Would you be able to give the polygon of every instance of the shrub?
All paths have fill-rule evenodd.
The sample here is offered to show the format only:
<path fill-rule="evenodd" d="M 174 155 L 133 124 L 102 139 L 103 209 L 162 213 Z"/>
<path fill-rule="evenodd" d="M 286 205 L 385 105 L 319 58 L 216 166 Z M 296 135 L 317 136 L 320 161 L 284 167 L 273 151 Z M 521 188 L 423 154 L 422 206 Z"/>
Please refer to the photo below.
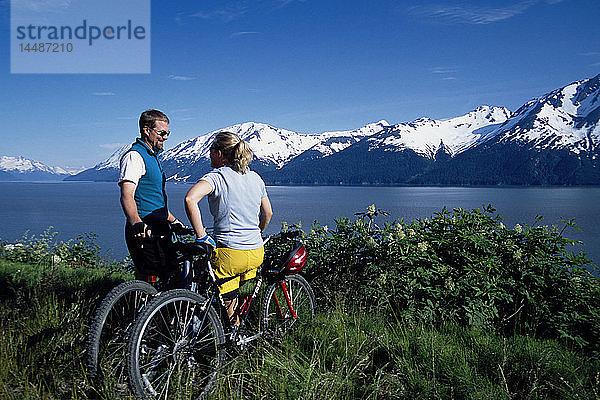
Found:
<path fill-rule="evenodd" d="M 445 208 L 428 219 L 417 219 L 408 223 L 401 219 L 378 226 L 374 221 L 386 213 L 371 206 L 354 221 L 347 218 L 336 218 L 336 230 L 315 222 L 305 240 L 309 253 L 309 264 L 305 271 L 316 290 L 325 301 L 332 301 L 338 296 L 345 297 L 358 307 L 372 311 L 388 309 L 398 318 L 413 323 L 437 324 L 451 322 L 493 330 L 507 335 L 518 333 L 542 337 L 561 338 L 596 352 L 600 349 L 600 281 L 588 268 L 590 262 L 584 254 L 569 253 L 566 247 L 576 242 L 564 237 L 557 227 L 517 225 L 512 229 L 506 228 L 492 206 L 488 205 L 478 209 L 469 210 L 457 209 L 450 211 Z M 564 221 L 565 226 L 574 226 L 573 221 Z"/>
<path fill-rule="evenodd" d="M 132 268 L 126 265 L 128 258 L 120 262 L 105 259 L 100 254 L 101 250 L 96 241 L 97 234 L 91 233 L 86 233 L 65 241 L 58 241 L 55 237 L 59 234 L 50 227 L 39 236 L 31 235 L 27 232 L 13 244 L 1 243 L 0 248 L 0 258 L 14 262 L 19 262 L 45 266 L 55 266 L 59 265 L 77 267 L 106 267 L 116 270 L 124 270 L 131 272 Z"/>

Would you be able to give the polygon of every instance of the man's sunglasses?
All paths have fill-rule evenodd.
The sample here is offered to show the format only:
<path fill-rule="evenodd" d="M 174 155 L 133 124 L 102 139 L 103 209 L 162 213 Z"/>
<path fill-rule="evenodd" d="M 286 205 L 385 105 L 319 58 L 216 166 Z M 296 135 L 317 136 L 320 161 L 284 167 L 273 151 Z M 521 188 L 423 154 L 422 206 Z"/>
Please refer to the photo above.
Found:
<path fill-rule="evenodd" d="M 168 137 L 171 133 L 170 129 L 169 131 L 161 130 L 157 130 L 153 128 L 150 129 L 154 131 L 159 135 L 164 137 Z"/>

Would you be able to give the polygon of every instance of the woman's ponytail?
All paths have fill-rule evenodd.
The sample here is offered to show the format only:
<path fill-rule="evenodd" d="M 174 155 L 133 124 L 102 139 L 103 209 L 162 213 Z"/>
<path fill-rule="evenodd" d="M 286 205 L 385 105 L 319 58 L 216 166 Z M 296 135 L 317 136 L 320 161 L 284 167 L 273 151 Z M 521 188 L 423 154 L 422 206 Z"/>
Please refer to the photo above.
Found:
<path fill-rule="evenodd" d="M 234 147 L 232 157 L 232 165 L 233 169 L 244 174 L 249 170 L 248 165 L 252 161 L 253 157 L 253 153 L 248 143 L 240 139 L 238 143 Z"/>
<path fill-rule="evenodd" d="M 249 170 L 248 166 L 253 158 L 253 153 L 248 143 L 244 141 L 236 134 L 229 132 L 219 132 L 216 136 L 213 142 L 212 147 L 222 152 L 229 165 L 235 170 L 243 174 Z"/>

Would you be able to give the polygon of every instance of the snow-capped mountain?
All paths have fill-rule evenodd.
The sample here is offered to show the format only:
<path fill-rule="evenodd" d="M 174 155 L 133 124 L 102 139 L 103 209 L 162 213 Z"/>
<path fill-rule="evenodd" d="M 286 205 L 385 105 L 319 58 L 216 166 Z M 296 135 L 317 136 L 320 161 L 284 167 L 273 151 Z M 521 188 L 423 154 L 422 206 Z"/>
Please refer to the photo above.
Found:
<path fill-rule="evenodd" d="M 181 143 L 161 154 L 160 158 L 163 163 L 168 179 L 174 181 L 194 181 L 210 170 L 209 147 L 218 132 L 227 131 L 235 133 L 250 144 L 255 156 L 252 168 L 258 171 L 277 170 L 299 156 L 312 159 L 324 157 L 334 154 L 355 143 L 365 137 L 379 132 L 390 125 L 386 121 L 382 120 L 355 130 L 326 132 L 317 134 L 299 133 L 269 125 L 264 123 L 248 122 L 234 125 L 205 134 Z M 116 180 L 118 175 L 119 161 L 123 154 L 129 149 L 131 145 L 126 145 L 116 151 L 106 159 L 102 161 L 95 166 L 68 179 L 73 180 Z"/>
<path fill-rule="evenodd" d="M 60 167 L 52 167 L 37 161 L 32 160 L 19 156 L 0 156 L 0 180 L 61 180 L 72 173 Z"/>
<path fill-rule="evenodd" d="M 209 159 L 209 148 L 214 138 L 219 132 L 226 131 L 234 133 L 249 143 L 257 160 L 267 163 L 272 163 L 278 169 L 295 157 L 308 150 L 319 152 L 323 157 L 341 150 L 366 136 L 371 135 L 382 130 L 386 126 L 390 125 L 385 120 L 377 123 L 371 124 L 359 129 L 351 131 L 327 132 L 319 134 L 304 134 L 274 127 L 265 123 L 248 122 L 231 126 L 184 142 L 165 152 L 162 157 L 163 161 L 182 159 L 193 162 L 203 158 Z"/>
<path fill-rule="evenodd" d="M 65 180 L 70 181 L 117 181 L 119 173 L 119 162 L 124 153 L 131 148 L 132 144 L 127 144 L 116 150 L 106 159 L 100 162 L 93 167 L 82 171 L 74 175 L 66 177 Z"/>
<path fill-rule="evenodd" d="M 380 121 L 355 130 L 312 134 L 299 133 L 262 123 L 250 122 L 233 125 L 181 143 L 163 153 L 162 158 L 168 179 L 178 181 L 195 181 L 210 169 L 209 147 L 218 131 L 231 131 L 248 141 L 256 156 L 250 168 L 259 171 L 267 183 L 276 184 L 547 184 L 600 184 L 599 146 L 600 142 L 600 74 L 594 78 L 578 81 L 527 102 L 514 113 L 503 107 L 482 106 L 462 116 L 440 120 L 421 118 L 412 122 L 393 125 Z M 128 145 L 91 169 L 83 172 L 70 179 L 115 180 L 118 174 L 118 161 Z"/>
<path fill-rule="evenodd" d="M 249 122 L 230 126 L 184 142 L 167 151 L 161 156 L 166 171 L 170 172 L 169 179 L 174 180 L 196 180 L 209 170 L 209 148 L 216 135 L 222 131 L 228 131 L 236 134 L 248 142 L 255 155 L 252 168 L 260 172 L 277 170 L 301 155 L 312 159 L 328 156 L 342 150 L 365 137 L 376 133 L 390 125 L 385 121 L 381 120 L 356 130 L 346 131 L 326 132 L 318 134 L 305 134 L 274 127 L 263 123 Z"/>
<path fill-rule="evenodd" d="M 115 151 L 106 159 L 95 165 L 93 168 L 97 170 L 100 170 L 112 168 L 119 168 L 120 158 L 131 148 L 132 144 L 126 144 Z"/>
<path fill-rule="evenodd" d="M 477 144 L 443 165 L 438 165 L 415 178 L 411 183 L 474 184 L 546 185 L 563 185 L 600 184 L 600 74 L 594 78 L 578 81 L 539 97 L 528 102 L 521 107 L 505 122 L 493 130 Z"/>
<path fill-rule="evenodd" d="M 266 178 L 274 183 L 283 184 L 393 184 L 405 182 L 433 166 L 436 161 L 450 158 L 488 137 L 491 131 L 501 123 L 505 122 L 511 113 L 506 108 L 483 106 L 465 115 L 451 119 L 437 120 L 421 118 L 410 123 L 405 123 L 382 127 L 380 131 L 372 134 L 332 155 L 318 159 L 306 159 L 300 156 L 290 162 L 278 171 L 265 173 Z"/>
<path fill-rule="evenodd" d="M 598 123 L 600 108 L 600 74 L 594 78 L 575 82 L 562 88 L 530 101 L 517 110 L 512 118 L 499 128 L 503 136 L 499 138 L 500 142 L 516 141 L 529 144 L 538 149 L 567 149 L 577 154 L 594 150 L 600 135 L 600 127 Z"/>
<path fill-rule="evenodd" d="M 433 159 L 440 149 L 452 157 L 470 147 L 476 146 L 481 140 L 485 140 L 496 127 L 503 123 L 510 117 L 511 113 L 508 109 L 502 107 L 482 106 L 465 115 L 454 118 L 439 120 L 432 120 L 428 118 L 421 118 L 409 123 L 403 123 L 394 125 L 382 132 L 367 139 L 370 146 L 368 150 L 379 149 L 385 149 L 385 151 L 401 151 L 409 149 L 426 158 Z"/>

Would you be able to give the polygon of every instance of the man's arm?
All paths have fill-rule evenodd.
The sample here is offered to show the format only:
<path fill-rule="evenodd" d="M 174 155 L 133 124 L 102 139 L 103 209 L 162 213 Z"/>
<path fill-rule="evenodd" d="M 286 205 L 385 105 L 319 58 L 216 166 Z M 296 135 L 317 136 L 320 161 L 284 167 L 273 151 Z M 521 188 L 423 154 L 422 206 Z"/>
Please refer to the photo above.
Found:
<path fill-rule="evenodd" d="M 143 223 L 138 213 L 136 204 L 134 198 L 134 196 L 137 185 L 132 182 L 128 181 L 122 181 L 120 184 L 120 202 L 125 215 L 129 224 L 133 226 L 138 223 Z M 139 232 L 134 235 L 136 236 L 145 237 L 146 231 L 145 226 L 141 233 Z M 150 232 L 148 229 L 148 235 Z"/>

